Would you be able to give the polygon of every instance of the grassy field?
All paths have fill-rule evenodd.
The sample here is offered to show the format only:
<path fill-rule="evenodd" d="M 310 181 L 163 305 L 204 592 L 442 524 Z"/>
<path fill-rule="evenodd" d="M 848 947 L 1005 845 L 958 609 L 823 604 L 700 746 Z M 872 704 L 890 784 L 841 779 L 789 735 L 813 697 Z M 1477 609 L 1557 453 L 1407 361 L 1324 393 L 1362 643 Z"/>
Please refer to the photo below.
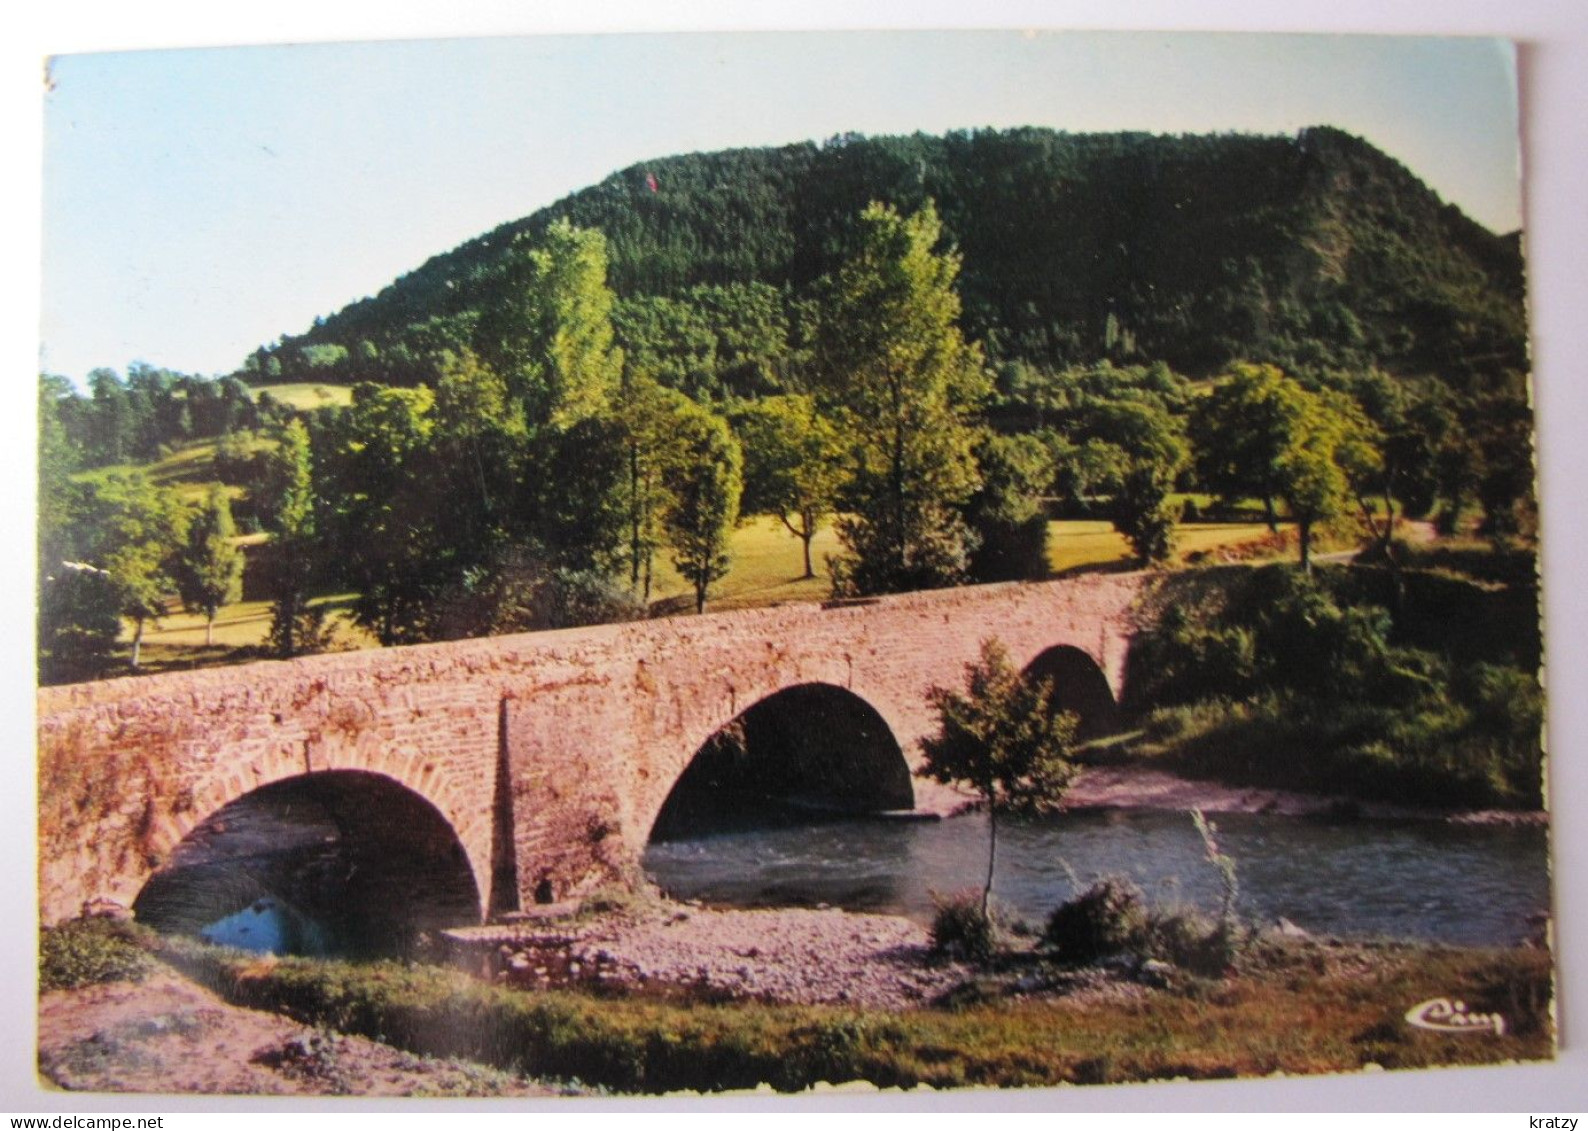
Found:
<path fill-rule="evenodd" d="M 221 608 L 214 627 L 213 644 L 206 646 L 206 619 L 203 615 L 177 611 L 146 626 L 141 651 L 141 669 L 151 672 L 233 663 L 263 655 L 270 629 L 271 609 L 269 601 L 250 600 Z M 309 605 L 327 608 L 334 648 L 339 650 L 376 647 L 376 639 L 351 621 L 346 608 L 353 594 L 337 594 L 314 598 Z M 121 642 L 130 644 L 132 632 L 130 624 L 123 627 Z"/>
<path fill-rule="evenodd" d="M 824 560 L 842 549 L 831 525 L 821 528 L 812 546 L 816 579 L 802 579 L 803 566 L 800 541 L 773 518 L 758 517 L 748 521 L 735 532 L 732 545 L 733 564 L 728 576 L 715 586 L 708 608 L 719 611 L 794 601 L 825 600 L 830 594 L 831 580 Z M 1054 575 L 1100 569 L 1129 567 L 1133 558 L 1125 539 L 1106 521 L 1065 520 L 1049 523 L 1049 566 Z M 1181 526 L 1177 534 L 1177 559 L 1259 539 L 1268 532 L 1261 523 L 1208 523 Z M 652 597 L 676 602 L 692 595 L 691 587 L 660 557 Z"/>
<path fill-rule="evenodd" d="M 728 575 L 713 587 L 707 611 L 720 611 L 776 604 L 791 601 L 821 601 L 831 596 L 831 579 L 824 559 L 841 551 L 839 540 L 830 524 L 819 529 L 812 546 L 812 561 L 816 578 L 803 579 L 802 542 L 773 517 L 751 518 L 733 533 L 731 548 L 732 564 Z M 657 556 L 652 601 L 671 611 L 693 611 L 693 589 L 672 567 L 665 552 Z"/>
<path fill-rule="evenodd" d="M 801 542 L 772 517 L 757 517 L 746 521 L 732 536 L 732 570 L 713 587 L 708 612 L 827 600 L 832 588 L 825 558 L 842 549 L 832 526 L 821 528 L 812 545 L 816 578 L 804 579 Z M 205 617 L 177 610 L 144 628 L 143 663 L 151 671 L 237 661 L 236 650 L 263 648 L 270 626 L 269 602 L 252 600 L 222 608 L 216 622 L 213 645 L 205 647 Z M 1050 524 L 1049 563 L 1055 575 L 1130 566 L 1130 554 L 1124 539 L 1105 521 L 1057 521 Z M 1261 524 L 1195 524 L 1180 528 L 1177 555 L 1206 552 L 1259 539 L 1266 531 Z M 664 553 L 657 556 L 652 598 L 654 614 L 687 613 L 693 610 L 692 588 L 672 567 Z M 351 622 L 345 610 L 352 594 L 336 594 L 316 599 L 331 610 L 337 648 L 375 647 L 374 639 Z M 189 448 L 157 466 L 174 476 L 179 468 L 201 466 Z M 256 534 L 239 540 L 245 546 L 258 544 L 264 537 Z M 123 641 L 131 641 L 130 625 L 123 632 Z"/>
<path fill-rule="evenodd" d="M 1127 567 L 1134 558 L 1125 539 L 1106 521 L 1075 520 L 1050 522 L 1049 527 L 1049 567 L 1055 575 L 1108 567 Z M 1257 540 L 1267 534 L 1267 527 L 1260 523 L 1198 523 L 1179 526 L 1176 535 L 1176 561 L 1183 562 L 1189 555 L 1210 553 L 1221 548 Z"/>
<path fill-rule="evenodd" d="M 276 401 L 300 410 L 311 411 L 317 408 L 329 406 L 344 407 L 352 403 L 352 386 L 317 383 L 290 383 L 254 388 L 255 398 L 267 393 Z"/>
<path fill-rule="evenodd" d="M 72 478 L 81 482 L 100 481 L 113 474 L 141 474 L 156 486 L 173 490 L 184 504 L 198 505 L 207 496 L 210 486 L 218 481 L 215 465 L 216 443 L 212 439 L 185 444 L 152 463 L 128 463 L 109 466 L 76 473 Z M 271 441 L 256 437 L 249 445 L 249 451 L 255 451 L 271 446 Z M 226 487 L 228 495 L 234 501 L 244 493 L 241 487 Z"/>
<path fill-rule="evenodd" d="M 487 985 L 455 971 L 398 962 L 365 965 L 249 956 L 174 939 L 154 944 L 165 959 L 237 1004 L 287 1013 L 303 1022 L 377 1038 L 416 1053 L 458 1057 L 539 1076 L 576 1079 L 624 1092 L 746 1088 L 765 1082 L 782 1091 L 799 1091 L 821 1081 L 867 1080 L 880 1086 L 1011 1087 L 1342 1072 L 1542 1059 L 1553 1053 L 1550 957 L 1543 949 L 1459 950 L 1431 946 L 1271 941 L 1254 945 L 1227 978 L 1178 977 L 1169 988 L 1144 992 L 1127 985 L 1117 998 L 1101 1001 L 1091 994 L 969 997 L 956 1006 L 895 1012 L 835 1007 L 672 1001 L 565 990 L 529 993 Z M 1404 1022 L 1407 1005 L 1447 996 L 1506 1018 L 1506 1032 L 1478 1039 L 1419 1031 Z M 1050 969 L 1037 959 L 1032 974 Z"/>

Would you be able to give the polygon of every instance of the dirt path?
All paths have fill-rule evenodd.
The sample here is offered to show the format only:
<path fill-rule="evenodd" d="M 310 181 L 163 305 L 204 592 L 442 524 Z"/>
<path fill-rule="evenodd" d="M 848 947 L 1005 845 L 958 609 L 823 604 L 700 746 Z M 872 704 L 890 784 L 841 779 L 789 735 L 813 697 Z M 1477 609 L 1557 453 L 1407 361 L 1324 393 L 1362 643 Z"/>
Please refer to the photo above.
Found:
<path fill-rule="evenodd" d="M 317 1031 L 277 1015 L 234 1007 L 176 973 L 162 970 L 140 983 L 119 982 L 71 991 L 51 991 L 40 996 L 38 1024 L 40 1081 L 43 1085 L 74 1091 L 196 1094 L 462 1096 L 542 1096 L 559 1094 L 547 1086 L 469 1064 L 418 1057 L 366 1039 Z"/>

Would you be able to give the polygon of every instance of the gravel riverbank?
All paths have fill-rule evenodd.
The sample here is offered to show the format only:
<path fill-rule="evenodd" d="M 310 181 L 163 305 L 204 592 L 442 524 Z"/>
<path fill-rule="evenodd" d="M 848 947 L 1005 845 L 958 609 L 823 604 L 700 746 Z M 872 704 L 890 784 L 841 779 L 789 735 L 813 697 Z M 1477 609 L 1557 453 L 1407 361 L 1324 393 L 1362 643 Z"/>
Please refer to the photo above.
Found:
<path fill-rule="evenodd" d="M 1145 809 L 1175 811 L 1198 809 L 1206 813 L 1257 813 L 1287 816 L 1318 816 L 1345 813 L 1366 819 L 1433 819 L 1465 824 L 1497 824 L 1520 825 L 1547 824 L 1548 814 L 1539 810 L 1501 811 L 1460 811 L 1355 799 L 1339 795 L 1313 794 L 1271 788 L 1233 785 L 1211 780 L 1189 778 L 1164 770 L 1137 765 L 1108 765 L 1085 767 L 1067 791 L 1063 808 L 1071 810 L 1108 809 Z"/>
<path fill-rule="evenodd" d="M 964 982 L 970 968 L 929 958 L 927 929 L 904 918 L 829 910 L 712 910 L 689 905 L 666 904 L 640 912 L 567 922 L 522 923 L 455 930 L 445 933 L 455 961 L 500 983 L 528 988 L 581 983 L 627 991 L 710 999 L 748 999 L 808 1004 L 826 1003 L 895 1009 L 925 1005 Z"/>

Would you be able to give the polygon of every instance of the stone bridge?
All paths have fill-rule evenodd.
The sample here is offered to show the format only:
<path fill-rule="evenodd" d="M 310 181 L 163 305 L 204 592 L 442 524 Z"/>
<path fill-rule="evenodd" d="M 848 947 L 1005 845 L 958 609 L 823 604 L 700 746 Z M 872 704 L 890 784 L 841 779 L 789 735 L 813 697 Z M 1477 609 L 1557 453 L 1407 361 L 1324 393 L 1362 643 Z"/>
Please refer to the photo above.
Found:
<path fill-rule="evenodd" d="M 341 834 L 362 841 L 364 876 L 420 865 L 450 872 L 460 891 L 450 914 L 473 919 L 562 896 L 632 869 L 688 777 L 711 779 L 734 766 L 789 793 L 865 810 L 916 806 L 920 739 L 934 728 L 924 693 L 933 684 L 959 686 L 984 637 L 999 637 L 1019 666 L 1054 677 L 1062 703 L 1096 719 L 1110 712 L 1121 688 L 1143 575 L 1115 573 L 1042 583 L 978 586 L 834 606 L 808 604 L 354 653 L 40 689 L 38 694 L 40 893 L 42 921 L 59 922 L 100 897 L 131 907 L 154 875 L 192 844 L 225 828 L 240 799 L 262 798 L 288 810 L 318 804 Z M 380 898 L 402 899 L 401 874 Z"/>

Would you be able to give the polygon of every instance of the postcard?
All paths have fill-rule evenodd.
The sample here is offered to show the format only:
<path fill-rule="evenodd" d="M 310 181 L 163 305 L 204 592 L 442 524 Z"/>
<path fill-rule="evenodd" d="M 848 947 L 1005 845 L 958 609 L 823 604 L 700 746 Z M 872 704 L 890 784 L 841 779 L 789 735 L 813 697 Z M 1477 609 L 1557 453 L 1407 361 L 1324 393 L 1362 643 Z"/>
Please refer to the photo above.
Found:
<path fill-rule="evenodd" d="M 1515 46 L 1495 39 L 1133 32 L 882 31 L 543 36 L 67 54 L 49 61 L 45 130 L 43 345 L 38 397 L 38 1077 L 47 1088 L 86 1093 L 566 1097 L 768 1090 L 1021 1088 L 1352 1073 L 1552 1060 L 1557 1046 L 1536 501 Z"/>

